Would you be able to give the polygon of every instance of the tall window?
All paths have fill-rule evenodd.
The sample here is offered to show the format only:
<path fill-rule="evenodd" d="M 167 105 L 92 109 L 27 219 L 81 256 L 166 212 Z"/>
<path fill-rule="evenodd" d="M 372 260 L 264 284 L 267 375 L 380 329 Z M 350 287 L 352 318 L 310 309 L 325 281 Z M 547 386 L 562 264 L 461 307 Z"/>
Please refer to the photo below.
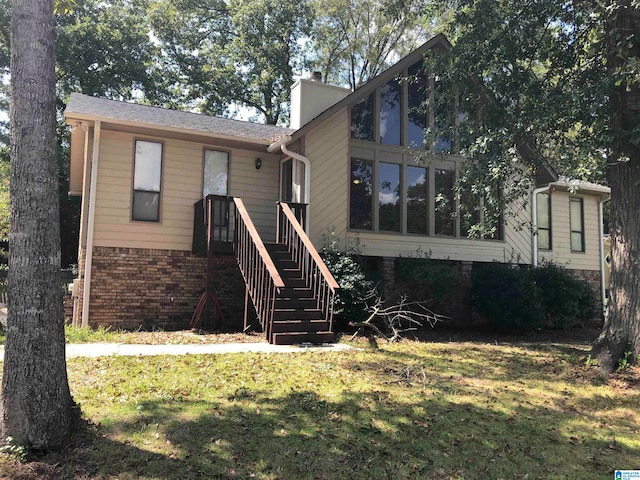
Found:
<path fill-rule="evenodd" d="M 408 80 L 407 84 L 408 94 L 408 124 L 407 139 L 409 148 L 423 149 L 425 144 L 425 137 L 427 125 L 427 112 L 426 107 L 428 90 L 427 77 L 424 69 L 423 62 L 419 62 L 408 68 Z"/>
<path fill-rule="evenodd" d="M 576 252 L 585 252 L 584 235 L 583 198 L 570 198 L 570 217 L 571 239 L 571 251 Z"/>
<path fill-rule="evenodd" d="M 469 184 L 465 184 L 460 187 L 459 196 L 460 226 L 460 236 L 474 238 L 483 237 L 484 233 L 482 230 L 480 210 L 481 210 L 481 202 L 479 196 L 473 192 Z"/>
<path fill-rule="evenodd" d="M 358 159 L 351 159 L 350 205 L 350 228 L 355 229 L 369 230 L 373 229 L 372 209 L 373 175 L 373 166 L 372 162 Z"/>
<path fill-rule="evenodd" d="M 407 188 L 406 192 L 407 202 L 407 233 L 420 234 L 428 234 L 428 168 L 409 166 L 407 168 Z"/>
<path fill-rule="evenodd" d="M 455 179 L 455 173 L 453 170 L 439 169 L 435 169 L 435 234 L 440 235 L 455 236 L 455 220 L 454 216 L 455 210 L 454 185 Z"/>
<path fill-rule="evenodd" d="M 371 94 L 353 106 L 351 110 L 351 137 L 355 139 L 367 141 L 374 141 L 373 124 L 373 94 Z"/>
<path fill-rule="evenodd" d="M 392 145 L 401 145 L 401 84 L 399 79 L 394 79 L 380 88 L 380 143 Z"/>
<path fill-rule="evenodd" d="M 391 231 L 400 232 L 400 164 L 379 163 L 379 188 L 378 192 L 379 202 L 379 230 L 384 231 Z"/>
<path fill-rule="evenodd" d="M 229 156 L 228 152 L 212 150 L 205 150 L 204 155 L 203 182 L 203 196 L 210 194 L 228 196 L 228 180 Z"/>
<path fill-rule="evenodd" d="M 160 200 L 162 169 L 162 157 L 163 147 L 162 143 L 150 141 L 136 140 L 135 145 L 134 169 L 132 208 L 132 220 L 154 222 L 159 222 L 160 218 Z"/>
<path fill-rule="evenodd" d="M 547 193 L 539 193 L 537 200 L 537 224 L 538 248 L 544 250 L 552 250 L 551 216 L 551 196 Z"/>

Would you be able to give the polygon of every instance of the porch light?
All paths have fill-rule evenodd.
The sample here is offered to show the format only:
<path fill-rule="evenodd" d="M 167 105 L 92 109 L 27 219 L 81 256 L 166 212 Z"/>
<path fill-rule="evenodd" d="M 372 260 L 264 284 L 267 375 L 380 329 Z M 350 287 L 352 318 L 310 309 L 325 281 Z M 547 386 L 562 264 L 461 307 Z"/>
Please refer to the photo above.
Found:
<path fill-rule="evenodd" d="M 353 181 L 353 185 L 354 184 L 356 185 L 361 183 L 360 179 L 354 179 Z"/>
<path fill-rule="evenodd" d="M 258 171 L 260 169 L 262 165 L 262 161 L 261 158 L 257 157 L 255 161 L 255 167 Z"/>

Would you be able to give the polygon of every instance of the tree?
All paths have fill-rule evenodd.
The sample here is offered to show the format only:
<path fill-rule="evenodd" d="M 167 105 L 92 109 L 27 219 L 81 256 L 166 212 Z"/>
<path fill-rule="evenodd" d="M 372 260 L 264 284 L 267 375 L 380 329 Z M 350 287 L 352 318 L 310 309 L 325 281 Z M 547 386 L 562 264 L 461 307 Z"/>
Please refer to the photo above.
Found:
<path fill-rule="evenodd" d="M 575 178 L 602 181 L 605 170 L 612 193 L 611 212 L 613 255 L 611 298 L 603 331 L 592 352 L 605 372 L 611 372 L 626 349 L 632 350 L 636 359 L 640 353 L 640 297 L 637 290 L 640 280 L 637 253 L 640 243 L 640 228 L 635 214 L 640 208 L 640 197 L 637 187 L 640 182 L 640 104 L 638 90 L 640 81 L 638 0 L 596 2 L 544 0 L 513 1 L 507 0 L 460 1 L 445 3 L 445 7 L 455 11 L 448 32 L 454 47 L 442 58 L 429 64 L 440 78 L 458 86 L 460 96 L 459 111 L 466 112 L 460 125 L 463 151 L 476 160 L 471 163 L 477 178 L 486 175 L 508 178 L 516 174 L 513 159 L 522 160 L 529 174 L 542 173 L 545 165 Z M 511 190 L 512 198 L 522 194 L 524 188 Z"/>
<path fill-rule="evenodd" d="M 422 22 L 425 0 L 407 0 L 403 1 L 391 0 L 378 1 L 372 0 L 313 0 L 312 5 L 315 12 L 315 19 L 312 34 L 314 52 L 309 59 L 313 68 L 323 72 L 324 81 L 348 86 L 354 89 L 360 86 L 423 42 L 431 28 L 423 26 Z"/>
<path fill-rule="evenodd" d="M 157 0 L 151 4 L 150 15 L 154 34 L 162 47 L 169 69 L 179 71 L 184 77 L 186 98 L 197 101 L 196 105 L 203 113 L 218 114 L 232 114 L 228 106 L 235 104 L 255 109 L 267 124 L 276 124 L 285 119 L 288 113 L 288 102 L 294 69 L 300 68 L 302 42 L 308 34 L 309 14 L 306 1 L 249 0 L 209 0 L 205 3 L 182 0 L 177 3 L 167 0 Z"/>
<path fill-rule="evenodd" d="M 592 356 L 598 360 L 603 370 L 609 372 L 617 367 L 617 361 L 624 356 L 625 351 L 631 351 L 635 362 L 640 358 L 640 268 L 637 255 L 640 250 L 640 223 L 637 213 L 640 205 L 640 3 L 636 0 L 616 1 L 608 1 L 601 12 L 606 28 L 605 40 L 607 72 L 610 79 L 614 80 L 614 87 L 610 93 L 611 111 L 610 129 L 612 140 L 607 168 L 607 178 L 612 190 L 610 214 L 611 254 L 612 261 L 610 290 L 610 301 L 602 333 L 593 345 Z"/>
<path fill-rule="evenodd" d="M 55 64 L 54 52 L 55 30 L 52 0 L 13 0 L 11 26 L 11 100 L 10 115 L 11 137 L 11 206 L 9 292 L 9 310 L 1 397 L 2 437 L 12 437 L 14 442 L 40 449 L 61 448 L 69 438 L 74 418 L 74 404 L 70 394 L 66 370 L 64 330 L 61 291 L 59 283 L 60 267 L 60 253 L 58 211 L 58 192 L 55 127 L 56 123 Z"/>

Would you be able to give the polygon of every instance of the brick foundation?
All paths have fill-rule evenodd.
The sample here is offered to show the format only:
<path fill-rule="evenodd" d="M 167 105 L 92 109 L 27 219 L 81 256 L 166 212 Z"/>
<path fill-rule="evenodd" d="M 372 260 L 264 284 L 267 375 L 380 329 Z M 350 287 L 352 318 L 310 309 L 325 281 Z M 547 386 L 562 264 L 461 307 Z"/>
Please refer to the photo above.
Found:
<path fill-rule="evenodd" d="M 125 329 L 186 329 L 205 287 L 206 277 L 206 257 L 196 256 L 187 251 L 101 247 L 94 247 L 92 263 L 92 273 L 89 316 L 90 327 L 109 326 Z M 215 255 L 214 260 L 214 271 L 213 290 L 220 303 L 225 322 L 224 329 L 241 329 L 243 324 L 245 286 L 234 256 L 230 255 Z M 81 279 L 78 291 L 79 295 L 77 319 L 81 318 L 83 286 Z M 80 263 L 84 265 L 84 253 Z"/>

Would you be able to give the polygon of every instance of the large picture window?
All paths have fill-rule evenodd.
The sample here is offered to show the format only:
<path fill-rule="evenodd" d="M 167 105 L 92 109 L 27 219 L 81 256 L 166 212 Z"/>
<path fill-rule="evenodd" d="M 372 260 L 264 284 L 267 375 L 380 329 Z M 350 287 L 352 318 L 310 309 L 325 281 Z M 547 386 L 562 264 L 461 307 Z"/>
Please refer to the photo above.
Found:
<path fill-rule="evenodd" d="M 350 229 L 417 235 L 436 235 L 501 240 L 503 236 L 503 217 L 499 186 L 492 187 L 490 196 L 482 196 L 468 188 L 456 187 L 456 162 L 441 162 L 428 168 L 414 164 L 416 158 L 409 155 L 400 157 L 389 152 L 381 151 L 373 155 L 363 149 L 361 155 L 371 160 L 352 158 L 350 174 L 349 225 Z M 386 161 L 376 160 L 382 157 Z"/>
<path fill-rule="evenodd" d="M 137 140 L 135 143 L 134 166 L 133 192 L 132 205 L 132 219 L 137 221 L 160 222 L 160 204 L 162 169 L 162 161 L 163 145 L 159 142 Z"/>
<path fill-rule="evenodd" d="M 420 150 L 426 149 L 439 154 L 454 153 L 458 138 L 456 132 L 457 126 L 467 118 L 467 114 L 457 113 L 459 95 L 442 79 L 429 75 L 422 60 L 408 67 L 401 75 L 380 86 L 372 93 L 351 106 L 351 139 L 397 146 L 403 146 Z"/>
<path fill-rule="evenodd" d="M 373 181 L 373 162 L 356 159 L 352 159 L 351 164 L 350 203 L 350 228 L 355 229 L 370 230 L 373 228 L 372 207 Z"/>
<path fill-rule="evenodd" d="M 538 248 L 544 250 L 551 250 L 552 248 L 551 213 L 551 196 L 547 193 L 539 193 L 537 200 L 537 224 Z"/>
<path fill-rule="evenodd" d="M 583 200 L 582 198 L 570 198 L 570 214 L 571 242 L 571 251 L 576 252 L 585 252 L 584 231 Z"/>

